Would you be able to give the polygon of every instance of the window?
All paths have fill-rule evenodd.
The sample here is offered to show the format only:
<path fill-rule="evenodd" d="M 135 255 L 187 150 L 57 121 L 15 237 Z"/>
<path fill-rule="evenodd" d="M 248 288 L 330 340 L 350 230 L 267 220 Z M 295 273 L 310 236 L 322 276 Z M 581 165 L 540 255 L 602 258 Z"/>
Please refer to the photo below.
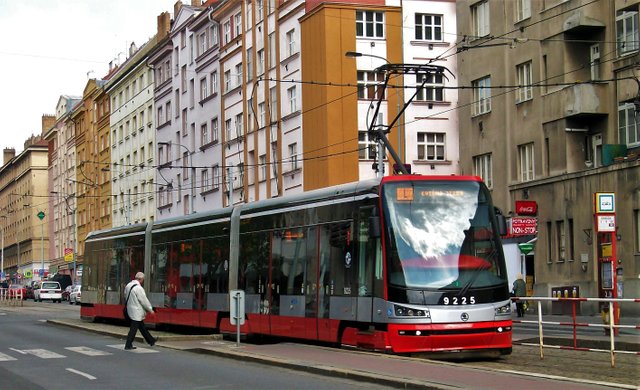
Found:
<path fill-rule="evenodd" d="M 201 144 L 202 146 L 207 145 L 210 141 L 208 127 L 208 126 L 206 122 L 202 124 L 201 125 Z"/>
<path fill-rule="evenodd" d="M 269 67 L 270 69 L 274 67 L 276 63 L 276 52 L 275 33 L 271 33 L 268 37 L 268 43 Z"/>
<path fill-rule="evenodd" d="M 236 166 L 237 170 L 239 174 L 238 176 L 238 180 L 234 180 L 233 188 L 235 189 L 242 188 L 244 183 L 244 164 L 239 162 Z"/>
<path fill-rule="evenodd" d="M 359 160 L 373 160 L 376 158 L 376 154 L 377 144 L 372 136 L 370 139 L 368 132 L 365 130 L 358 132 L 358 146 Z"/>
<path fill-rule="evenodd" d="M 235 66 L 235 77 L 236 81 L 235 83 L 236 87 L 242 85 L 242 63 L 240 63 Z"/>
<path fill-rule="evenodd" d="M 295 171 L 298 167 L 298 162 L 297 147 L 297 143 L 293 143 L 288 146 L 290 165 L 290 171 Z"/>
<path fill-rule="evenodd" d="M 235 121 L 236 137 L 240 137 L 243 136 L 243 115 L 242 113 L 235 115 Z"/>
<path fill-rule="evenodd" d="M 223 44 L 225 44 L 225 45 L 229 43 L 231 39 L 231 26 L 230 21 L 228 21 L 223 24 Z"/>
<path fill-rule="evenodd" d="M 286 34 L 286 56 L 288 57 L 296 53 L 295 30 L 296 29 L 291 29 L 293 30 L 289 30 Z"/>
<path fill-rule="evenodd" d="M 618 11 L 616 18 L 616 36 L 618 55 L 623 55 L 633 51 L 637 51 L 639 47 L 638 20 L 638 12 L 633 11 Z"/>
<path fill-rule="evenodd" d="M 200 100 L 202 100 L 206 99 L 209 95 L 208 89 L 208 85 L 206 77 L 200 80 Z"/>
<path fill-rule="evenodd" d="M 259 170 L 260 168 L 259 175 L 259 181 L 263 181 L 266 180 L 267 169 L 266 158 L 266 154 L 262 154 L 264 155 L 259 156 Z"/>
<path fill-rule="evenodd" d="M 292 113 L 296 112 L 298 110 L 297 105 L 297 96 L 296 87 L 294 86 L 287 90 L 287 94 L 289 102 L 289 112 Z"/>
<path fill-rule="evenodd" d="M 239 13 L 235 15 L 234 20 L 235 33 L 235 37 L 240 36 L 242 32 L 242 21 L 241 14 Z"/>
<path fill-rule="evenodd" d="M 518 103 L 533 99 L 532 98 L 532 62 L 530 61 L 516 66 L 516 71 L 518 80 L 517 81 L 519 86 L 516 93 L 517 98 L 516 99 L 517 104 Z"/>
<path fill-rule="evenodd" d="M 260 49 L 257 53 L 257 74 L 260 75 L 264 73 L 264 49 Z"/>
<path fill-rule="evenodd" d="M 210 76 L 211 86 L 211 92 L 212 94 L 216 94 L 218 91 L 218 82 L 217 71 L 213 71 Z"/>
<path fill-rule="evenodd" d="M 629 147 L 633 147 L 640 146 L 640 129 L 636 120 L 636 114 L 634 104 L 630 103 L 624 103 L 618 106 L 618 142 L 621 144 L 625 144 Z"/>
<path fill-rule="evenodd" d="M 416 82 L 419 89 L 415 99 L 419 101 L 444 101 L 444 76 L 435 74 L 423 75 L 418 74 L 416 77 Z M 419 87 L 422 86 L 425 79 L 427 79 L 422 88 Z"/>
<path fill-rule="evenodd" d="M 257 21 L 259 21 L 263 19 L 263 0 L 256 0 L 256 13 Z"/>
<path fill-rule="evenodd" d="M 231 126 L 231 119 L 226 119 L 225 122 L 225 131 L 226 141 L 229 142 L 232 138 L 233 140 L 233 134 Z"/>
<path fill-rule="evenodd" d="M 566 239 L 564 225 L 564 221 L 556 221 L 556 241 L 558 246 L 557 249 L 557 262 L 564 262 L 566 258 Z"/>
<path fill-rule="evenodd" d="M 232 89 L 231 76 L 231 72 L 228 70 L 224 72 L 225 91 L 226 92 L 227 92 Z"/>
<path fill-rule="evenodd" d="M 188 113 L 186 108 L 182 110 L 182 134 L 183 136 L 187 136 L 188 134 L 188 119 L 187 117 Z"/>
<path fill-rule="evenodd" d="M 483 180 L 489 189 L 493 188 L 492 175 L 492 156 L 491 153 L 473 157 L 474 169 L 474 175 L 478 176 L 483 179 Z"/>
<path fill-rule="evenodd" d="M 531 17 L 531 0 L 516 0 L 516 22 L 518 22 Z"/>
<path fill-rule="evenodd" d="M 210 47 L 212 47 L 218 44 L 218 30 L 215 25 L 212 24 L 210 28 Z"/>
<path fill-rule="evenodd" d="M 197 41 L 198 39 L 198 47 L 197 56 L 199 56 L 205 52 L 206 52 L 208 48 L 206 32 L 203 32 L 198 35 Z"/>
<path fill-rule="evenodd" d="M 209 176 L 209 171 L 208 169 L 205 169 L 201 170 L 201 184 L 202 188 L 206 191 L 212 189 L 210 188 L 211 184 Z"/>
<path fill-rule="evenodd" d="M 534 180 L 534 146 L 533 142 L 528 144 L 518 146 L 519 164 L 520 181 L 524 182 Z"/>
<path fill-rule="evenodd" d="M 166 103 L 165 108 L 165 120 L 162 122 L 169 122 L 171 118 L 171 103 L 170 101 Z"/>
<path fill-rule="evenodd" d="M 220 186 L 221 177 L 220 172 L 220 168 L 218 165 L 214 165 L 212 170 L 213 174 L 213 189 L 217 190 Z"/>
<path fill-rule="evenodd" d="M 181 88 L 184 94 L 185 91 L 186 93 L 187 83 L 187 72 L 186 65 L 183 65 L 181 69 Z"/>
<path fill-rule="evenodd" d="M 266 116 L 265 107 L 265 103 L 263 102 L 258 104 L 258 113 L 259 117 L 258 118 L 259 124 L 259 128 L 263 128 L 265 125 Z"/>
<path fill-rule="evenodd" d="M 211 121 L 211 141 L 214 142 L 218 142 L 219 140 L 219 133 L 218 118 L 213 118 Z"/>
<path fill-rule="evenodd" d="M 273 123 L 276 121 L 278 112 L 277 111 L 277 89 L 276 87 L 272 87 L 271 89 L 270 87 L 270 98 L 269 103 L 270 111 L 269 113 L 270 117 L 270 122 Z"/>
<path fill-rule="evenodd" d="M 189 153 L 186 151 L 184 151 L 182 156 L 182 160 L 183 172 L 184 180 L 188 180 L 189 178 Z"/>
<path fill-rule="evenodd" d="M 421 14 L 417 13 L 415 15 L 415 40 L 442 41 L 443 21 L 442 15 Z"/>
<path fill-rule="evenodd" d="M 163 107 L 161 106 L 160 105 L 157 109 L 157 120 L 158 124 L 163 124 L 165 121 Z"/>
<path fill-rule="evenodd" d="M 366 11 L 356 11 L 356 38 L 384 38 L 384 15 L 382 12 Z"/>
<path fill-rule="evenodd" d="M 431 161 L 445 161 L 445 133 L 435 133 L 417 132 L 417 144 L 418 160 Z"/>
<path fill-rule="evenodd" d="M 635 252 L 638 253 L 640 252 L 640 209 L 636 209 L 632 212 L 634 212 L 634 221 L 635 241 Z"/>
<path fill-rule="evenodd" d="M 491 85 L 491 80 L 489 76 L 472 82 L 472 86 L 474 93 L 473 111 L 473 115 L 478 115 L 490 112 L 491 110 L 491 93 L 490 89 Z"/>
<path fill-rule="evenodd" d="M 490 34 L 490 24 L 489 3 L 488 1 L 484 1 L 479 3 L 475 4 L 471 7 L 471 11 L 473 34 L 476 38 L 484 37 Z"/>
<path fill-rule="evenodd" d="M 248 81 L 252 80 L 253 74 L 252 50 L 250 47 L 246 52 L 246 60 L 247 72 L 246 76 L 247 80 Z"/>
<path fill-rule="evenodd" d="M 384 90 L 382 87 L 384 80 L 384 75 L 381 73 L 376 73 L 372 71 L 357 71 L 358 89 L 358 99 L 385 99 Z"/>

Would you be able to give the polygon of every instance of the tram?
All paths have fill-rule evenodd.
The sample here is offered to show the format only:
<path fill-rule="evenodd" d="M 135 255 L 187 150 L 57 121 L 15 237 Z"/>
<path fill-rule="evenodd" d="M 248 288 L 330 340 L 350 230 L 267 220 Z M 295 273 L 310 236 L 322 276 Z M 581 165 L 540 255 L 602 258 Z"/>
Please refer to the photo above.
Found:
<path fill-rule="evenodd" d="M 385 177 L 169 219 L 93 232 L 86 239 L 83 271 L 81 316 L 86 319 L 122 318 L 124 286 L 141 270 L 146 274 L 144 289 L 156 311 L 146 319 L 151 323 L 209 328 L 222 333 L 236 333 L 229 319 L 229 291 L 242 289 L 245 294 L 245 322 L 240 329 L 243 336 L 266 335 L 311 340 L 391 353 L 488 351 L 511 354 L 512 343 L 509 289 L 500 233 L 504 219 L 493 205 L 487 188 L 478 177 L 402 175 Z"/>

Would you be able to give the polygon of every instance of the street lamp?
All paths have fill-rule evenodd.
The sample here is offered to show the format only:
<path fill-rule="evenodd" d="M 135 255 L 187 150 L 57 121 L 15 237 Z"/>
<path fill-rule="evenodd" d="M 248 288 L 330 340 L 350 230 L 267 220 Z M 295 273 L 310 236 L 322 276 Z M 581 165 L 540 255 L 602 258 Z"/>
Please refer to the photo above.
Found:
<path fill-rule="evenodd" d="M 1 247 L 0 252 L 1 250 L 0 257 L 0 282 L 1 282 L 5 279 L 4 274 L 4 237 L 5 225 L 3 222 L 2 226 L 1 239 Z M 0 215 L 0 218 L 5 218 L 3 219 L 9 218 L 5 215 Z"/>
<path fill-rule="evenodd" d="M 184 147 L 187 152 L 190 158 L 191 174 L 191 202 L 190 200 L 191 213 L 195 213 L 195 178 L 196 172 L 195 167 L 193 164 L 193 155 L 188 147 L 182 144 L 176 144 L 179 146 Z M 158 145 L 168 146 L 171 145 L 177 145 L 169 141 L 170 142 L 157 142 Z"/>

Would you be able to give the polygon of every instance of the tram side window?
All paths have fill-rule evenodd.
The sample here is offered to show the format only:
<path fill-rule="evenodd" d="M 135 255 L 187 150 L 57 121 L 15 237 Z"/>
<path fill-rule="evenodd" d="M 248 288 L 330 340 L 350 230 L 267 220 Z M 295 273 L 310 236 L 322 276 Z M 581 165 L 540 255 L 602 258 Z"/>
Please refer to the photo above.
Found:
<path fill-rule="evenodd" d="M 341 222 L 323 226 L 321 232 L 321 244 L 320 248 L 321 264 L 321 280 L 325 288 L 325 295 L 352 296 L 356 296 L 357 280 L 356 281 L 357 269 L 357 264 L 353 259 L 352 236 L 352 223 L 348 222 Z M 328 260 L 329 273 L 324 270 L 324 264 L 322 264 Z"/>
<path fill-rule="evenodd" d="M 267 283 L 268 273 L 269 249 L 269 233 L 258 233 L 242 234 L 240 240 L 241 245 L 240 249 L 239 270 L 239 288 L 244 289 L 247 294 L 263 294 Z"/>
<path fill-rule="evenodd" d="M 305 232 L 301 229 L 291 229 L 283 232 L 280 239 L 281 249 L 281 266 L 280 270 L 281 278 L 281 286 L 280 293 L 288 295 L 304 295 L 304 285 L 306 270 L 306 241 Z"/>
<path fill-rule="evenodd" d="M 228 292 L 229 273 L 229 254 L 228 245 L 223 245 L 228 241 L 228 237 L 219 237 L 207 238 L 202 240 L 202 263 L 203 283 L 205 287 L 205 293 L 224 293 Z"/>
<path fill-rule="evenodd" d="M 382 271 L 382 260 L 381 243 L 379 238 L 371 238 L 369 235 L 369 217 L 372 215 L 373 207 L 361 208 L 359 217 L 358 230 L 357 250 L 358 254 L 358 296 L 373 296 L 382 297 L 383 288 Z"/>

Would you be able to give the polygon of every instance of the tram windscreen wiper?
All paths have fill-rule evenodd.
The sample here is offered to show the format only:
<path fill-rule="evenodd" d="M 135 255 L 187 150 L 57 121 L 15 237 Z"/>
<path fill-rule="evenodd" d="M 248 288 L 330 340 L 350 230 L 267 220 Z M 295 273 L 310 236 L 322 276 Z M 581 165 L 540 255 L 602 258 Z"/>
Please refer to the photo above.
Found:
<path fill-rule="evenodd" d="M 472 271 L 473 273 L 457 295 L 460 297 L 465 296 L 470 288 L 474 283 L 482 271 L 486 270 L 490 268 L 492 263 L 486 259 L 482 259 L 484 260 L 481 265 L 476 268 Z M 497 252 L 494 248 L 490 254 L 489 253 L 488 259 L 492 258 Z"/>

